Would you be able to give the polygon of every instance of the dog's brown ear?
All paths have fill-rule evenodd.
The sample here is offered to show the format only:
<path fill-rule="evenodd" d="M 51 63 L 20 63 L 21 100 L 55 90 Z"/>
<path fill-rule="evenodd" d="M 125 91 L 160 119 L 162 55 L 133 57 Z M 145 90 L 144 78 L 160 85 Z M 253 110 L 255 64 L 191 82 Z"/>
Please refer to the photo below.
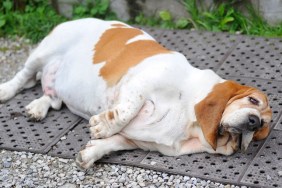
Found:
<path fill-rule="evenodd" d="M 253 140 L 256 140 L 254 141 L 265 139 L 269 134 L 270 130 L 270 126 L 268 125 L 265 126 L 259 130 L 254 133 Z"/>
<path fill-rule="evenodd" d="M 225 81 L 214 86 L 213 90 L 201 101 L 195 105 L 195 112 L 198 124 L 200 125 L 203 132 L 205 138 L 215 151 L 217 147 L 217 138 L 219 125 L 224 111 L 228 102 L 241 98 L 249 94 L 249 92 L 246 92 L 254 89 L 247 86 L 243 86 L 235 82 L 231 81 Z"/>

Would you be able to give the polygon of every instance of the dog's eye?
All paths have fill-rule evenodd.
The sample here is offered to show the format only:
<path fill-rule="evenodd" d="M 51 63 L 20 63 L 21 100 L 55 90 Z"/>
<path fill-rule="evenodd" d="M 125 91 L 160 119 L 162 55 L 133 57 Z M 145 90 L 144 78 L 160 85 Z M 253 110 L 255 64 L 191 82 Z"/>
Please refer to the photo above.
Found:
<path fill-rule="evenodd" d="M 252 97 L 249 97 L 249 101 L 253 104 L 255 105 L 259 105 L 259 101 L 256 99 Z"/>

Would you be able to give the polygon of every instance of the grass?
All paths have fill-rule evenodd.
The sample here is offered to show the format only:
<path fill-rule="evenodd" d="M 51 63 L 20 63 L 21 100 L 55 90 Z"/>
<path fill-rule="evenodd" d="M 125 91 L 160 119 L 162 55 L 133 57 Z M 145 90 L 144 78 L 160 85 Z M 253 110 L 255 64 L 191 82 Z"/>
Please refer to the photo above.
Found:
<path fill-rule="evenodd" d="M 282 37 L 282 23 L 275 26 L 271 26 L 264 21 L 256 12 L 250 4 L 247 4 L 246 8 L 249 15 L 243 15 L 240 11 L 236 9 L 236 1 L 225 1 L 225 3 L 219 3 L 207 9 L 203 8 L 200 0 L 182 0 L 183 5 L 191 16 L 191 18 L 183 18 L 175 20 L 172 16 L 171 13 L 165 10 L 159 12 L 157 17 L 145 17 L 142 13 L 128 22 L 134 24 L 145 25 L 171 29 L 189 29 L 194 28 L 199 30 L 231 32 L 232 33 L 238 32 L 243 34 L 273 37 Z M 39 41 L 51 31 L 54 26 L 68 19 L 57 14 L 48 1 L 33 0 L 29 0 L 27 4 L 23 10 L 15 9 L 14 5 L 12 0 L 4 0 L 0 2 L 0 36 L 14 36 L 16 35 L 28 38 L 35 43 Z M 109 0 L 98 0 L 92 1 L 88 0 L 84 5 L 76 5 L 73 12 L 73 19 L 77 19 L 85 17 L 94 17 L 109 20 L 117 19 L 116 15 L 109 9 Z"/>

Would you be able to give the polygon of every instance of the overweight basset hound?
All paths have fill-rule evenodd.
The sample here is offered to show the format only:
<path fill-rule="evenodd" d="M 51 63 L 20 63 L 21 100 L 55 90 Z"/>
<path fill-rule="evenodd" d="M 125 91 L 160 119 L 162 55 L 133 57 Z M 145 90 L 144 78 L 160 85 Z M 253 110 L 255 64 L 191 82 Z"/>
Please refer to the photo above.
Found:
<path fill-rule="evenodd" d="M 90 18 L 66 22 L 56 27 L 40 44 L 28 58 L 23 69 L 11 80 L 0 85 L 0 101 L 5 101 L 11 98 L 24 88 L 30 88 L 36 84 L 36 77 L 40 76 L 44 93 L 42 97 L 31 102 L 26 108 L 28 114 L 32 119 L 39 120 L 44 119 L 50 107 L 58 111 L 64 102 L 73 113 L 89 120 L 92 140 L 89 141 L 84 149 L 78 153 L 76 161 L 81 168 L 87 169 L 97 160 L 110 152 L 120 150 L 129 150 L 139 148 L 158 151 L 165 155 L 174 156 L 199 152 L 219 153 L 225 155 L 230 155 L 239 149 L 246 150 L 252 139 L 257 140 L 264 139 L 268 135 L 272 113 L 266 96 L 260 91 L 254 88 L 223 79 L 211 70 L 200 70 L 191 66 L 183 55 L 177 52 L 166 49 L 145 32 L 118 21 L 104 21 Z"/>

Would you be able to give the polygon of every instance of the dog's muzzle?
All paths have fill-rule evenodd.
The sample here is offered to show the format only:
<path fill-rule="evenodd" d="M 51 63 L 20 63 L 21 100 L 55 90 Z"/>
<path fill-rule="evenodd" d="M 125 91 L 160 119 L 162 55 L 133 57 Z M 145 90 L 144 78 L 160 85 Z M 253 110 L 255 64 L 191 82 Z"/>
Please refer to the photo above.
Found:
<path fill-rule="evenodd" d="M 263 123 L 260 120 L 260 118 L 254 115 L 249 115 L 247 120 L 243 123 L 234 127 L 225 124 L 221 124 L 219 128 L 219 135 L 223 135 L 225 131 L 226 132 L 230 133 L 232 138 L 237 138 L 232 140 L 237 140 L 237 144 L 239 149 L 244 152 L 246 151 L 249 145 L 252 140 L 254 133 L 260 128 L 261 128 Z"/>

